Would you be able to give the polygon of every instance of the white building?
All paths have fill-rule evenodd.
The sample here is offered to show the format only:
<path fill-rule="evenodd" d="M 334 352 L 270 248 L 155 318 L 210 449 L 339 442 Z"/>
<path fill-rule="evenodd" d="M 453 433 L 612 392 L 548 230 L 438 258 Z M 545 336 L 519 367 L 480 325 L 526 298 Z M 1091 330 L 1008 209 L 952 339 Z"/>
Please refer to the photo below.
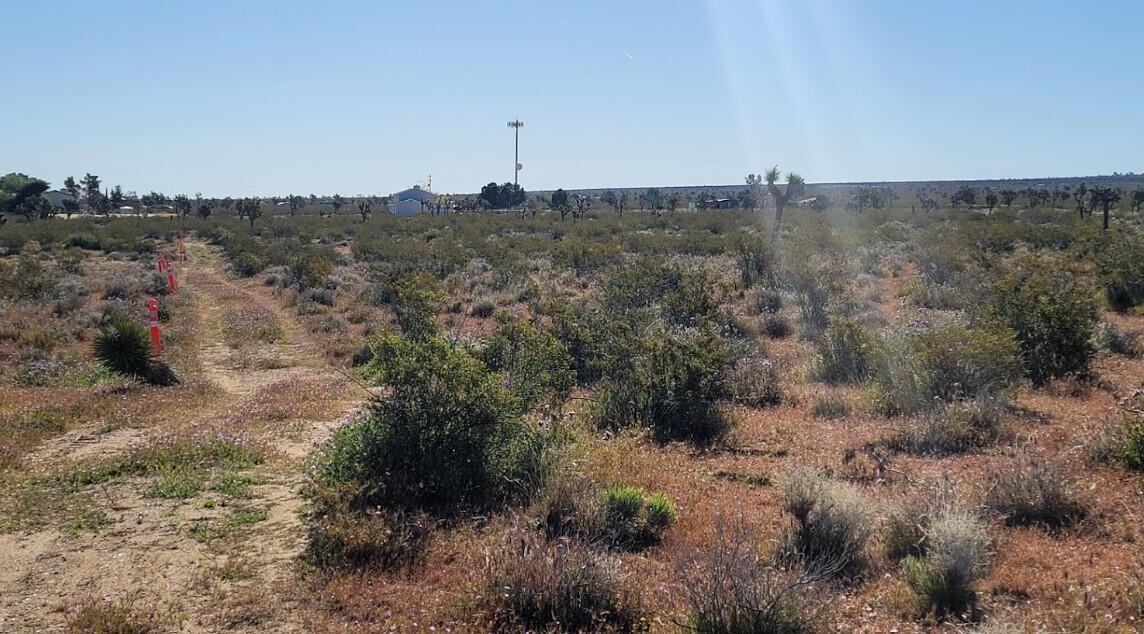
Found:
<path fill-rule="evenodd" d="M 424 210 L 425 206 L 431 204 L 434 198 L 434 194 L 415 185 L 415 187 L 393 194 L 389 206 L 390 213 L 403 216 L 419 214 Z"/>

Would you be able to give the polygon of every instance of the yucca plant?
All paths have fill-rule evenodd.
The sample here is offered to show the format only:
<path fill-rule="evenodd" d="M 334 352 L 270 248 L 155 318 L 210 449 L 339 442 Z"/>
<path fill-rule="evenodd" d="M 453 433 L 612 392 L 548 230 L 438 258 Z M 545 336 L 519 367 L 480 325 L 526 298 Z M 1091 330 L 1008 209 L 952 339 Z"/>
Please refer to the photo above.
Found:
<path fill-rule="evenodd" d="M 102 365 L 113 372 L 125 376 L 142 379 L 149 383 L 157 385 L 172 385 L 179 382 L 178 378 L 166 363 L 152 357 L 150 340 L 145 327 L 123 315 L 116 315 L 111 318 L 94 340 L 94 355 Z"/>
<path fill-rule="evenodd" d="M 146 375 L 151 358 L 151 346 L 146 329 L 140 324 L 125 316 L 118 315 L 111 318 L 94 340 L 94 355 L 103 366 L 118 374 L 134 377 L 142 377 Z"/>

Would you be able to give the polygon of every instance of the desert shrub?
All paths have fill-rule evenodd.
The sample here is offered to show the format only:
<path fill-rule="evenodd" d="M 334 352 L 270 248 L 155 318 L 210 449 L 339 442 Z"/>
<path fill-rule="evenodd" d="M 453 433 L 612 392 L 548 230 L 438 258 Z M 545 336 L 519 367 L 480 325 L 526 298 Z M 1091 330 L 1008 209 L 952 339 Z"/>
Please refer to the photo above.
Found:
<path fill-rule="evenodd" d="M 611 317 L 639 324 L 646 324 L 659 314 L 672 326 L 695 326 L 715 318 L 718 314 L 718 304 L 711 292 L 712 282 L 703 270 L 685 270 L 678 266 L 665 263 L 661 257 L 642 256 L 633 259 L 625 265 L 615 269 L 602 281 L 601 306 Z"/>
<path fill-rule="evenodd" d="M 1074 496 L 1069 482 L 1059 465 L 1040 459 L 1033 459 L 1012 464 L 998 474 L 985 502 L 986 506 L 1003 516 L 1009 525 L 1037 525 L 1052 529 L 1057 529 L 1074 524 L 1086 516 L 1086 509 Z"/>
<path fill-rule="evenodd" d="M 150 383 L 158 385 L 170 385 L 178 382 L 177 378 L 167 365 L 160 360 L 152 357 L 150 338 L 144 326 L 122 315 L 116 315 L 104 326 L 94 340 L 94 356 L 106 369 L 121 375 L 143 379 Z"/>
<path fill-rule="evenodd" d="M 11 267 L 0 261 L 0 299 L 19 300 L 35 302 L 44 301 L 54 293 L 59 283 L 58 277 L 54 272 L 44 268 L 39 259 L 31 253 L 26 253 L 20 256 L 15 266 Z"/>
<path fill-rule="evenodd" d="M 582 305 L 572 306 L 564 302 L 545 305 L 544 310 L 552 316 L 552 332 L 568 351 L 577 382 L 582 385 L 590 384 L 602 376 L 609 361 L 608 350 L 613 339 L 612 332 L 617 330 L 628 331 L 628 325 L 610 321 L 598 310 L 592 310 Z"/>
<path fill-rule="evenodd" d="M 479 355 L 490 370 L 503 373 L 505 387 L 519 398 L 524 408 L 529 409 L 542 402 L 557 404 L 566 400 L 571 390 L 575 377 L 567 350 L 551 333 L 540 330 L 526 322 L 513 319 L 507 319 L 500 323 Z"/>
<path fill-rule="evenodd" d="M 348 508 L 342 493 L 333 488 L 325 489 L 317 488 L 309 491 L 313 504 L 309 516 L 308 541 L 304 556 L 307 562 L 322 570 L 339 570 L 377 568 L 389 570 L 416 564 L 422 558 L 430 533 L 430 521 L 422 514 L 400 511 L 373 510 L 362 512 Z"/>
<path fill-rule="evenodd" d="M 387 334 L 373 341 L 374 355 L 362 374 L 387 389 L 387 394 L 373 401 L 360 417 L 337 429 L 322 449 L 313 469 L 318 483 L 347 486 L 353 509 L 375 506 L 427 510 L 445 515 L 471 508 L 488 508 L 528 497 L 542 485 L 548 471 L 547 450 L 551 435 L 521 419 L 521 403 L 501 387 L 499 377 L 488 371 L 482 362 L 464 349 L 439 336 L 416 338 Z"/>
<path fill-rule="evenodd" d="M 678 563 L 682 592 L 689 609 L 684 627 L 699 634 L 798 634 L 818 631 L 814 609 L 805 596 L 804 589 L 815 577 L 786 577 L 756 551 L 754 536 L 739 522 L 732 527 L 720 519 L 716 526 L 716 535 L 702 551 L 697 551 Z"/>
<path fill-rule="evenodd" d="M 798 305 L 803 339 L 815 339 L 823 333 L 829 325 L 831 307 L 843 299 L 846 291 L 846 282 L 849 272 L 845 262 L 838 258 L 811 256 L 795 261 L 787 276 L 788 284 L 793 292 Z"/>
<path fill-rule="evenodd" d="M 926 613 L 931 611 L 940 619 L 954 616 L 971 617 L 977 599 L 973 584 L 985 574 L 990 554 L 990 540 L 979 519 L 966 512 L 949 508 L 930 520 L 925 532 L 925 554 L 920 556 L 907 556 L 901 563 L 907 583 L 923 599 Z"/>
<path fill-rule="evenodd" d="M 291 260 L 288 269 L 288 273 L 292 282 L 298 285 L 299 289 L 315 289 L 325 287 L 333 270 L 333 265 L 330 259 L 319 254 L 310 252 L 298 255 Z"/>
<path fill-rule="evenodd" d="M 721 440 L 730 429 L 731 422 L 721 403 L 729 394 L 726 365 L 728 357 L 726 342 L 718 336 L 706 333 L 681 333 L 664 336 L 646 336 L 638 342 L 639 347 L 631 366 L 621 373 L 610 375 L 599 391 L 592 415 L 598 426 L 611 429 L 648 427 L 659 442 L 682 440 L 705 446 Z"/>
<path fill-rule="evenodd" d="M 811 410 L 811 414 L 814 418 L 825 419 L 833 419 L 842 418 L 850 414 L 850 408 L 846 400 L 835 394 L 821 393 L 815 395 Z"/>
<path fill-rule="evenodd" d="M 484 319 L 493 316 L 496 310 L 496 304 L 489 300 L 481 300 L 474 303 L 470 310 L 470 316 Z"/>
<path fill-rule="evenodd" d="M 382 303 L 390 305 L 394 312 L 396 324 L 403 333 L 411 337 L 430 337 L 437 332 L 436 317 L 443 301 L 443 295 L 436 280 L 430 276 L 423 274 L 410 274 L 391 278 L 382 285 L 379 295 Z"/>
<path fill-rule="evenodd" d="M 664 532 L 674 520 L 676 512 L 674 506 L 664 494 L 658 492 L 649 494 L 639 487 L 621 486 L 607 489 L 602 496 L 601 513 L 603 536 L 610 546 L 624 550 L 640 550 L 659 543 Z"/>
<path fill-rule="evenodd" d="M 1144 236 L 1136 232 L 1118 231 L 1112 237 L 1109 244 L 1100 255 L 1100 273 L 1106 299 L 1110 307 L 1117 312 L 1125 312 L 1144 303 Z"/>
<path fill-rule="evenodd" d="M 832 321 L 828 330 L 816 343 L 817 356 L 813 372 L 815 379 L 830 383 L 855 383 L 865 381 L 873 372 L 878 362 L 880 347 L 877 338 L 862 326 L 850 320 L 838 319 Z"/>
<path fill-rule="evenodd" d="M 1100 321 L 1094 329 L 1093 338 L 1093 348 L 1098 351 L 1132 357 L 1140 356 L 1144 349 L 1138 332 L 1126 333 L 1110 322 Z"/>
<path fill-rule="evenodd" d="M 799 562 L 813 570 L 830 571 L 831 575 L 851 576 L 861 571 L 866 564 L 865 547 L 870 534 L 871 515 L 861 495 L 849 485 L 828 480 L 824 475 L 816 470 L 801 468 L 786 474 L 780 481 L 780 494 L 784 510 L 795 519 L 795 527 L 785 534 L 778 552 L 780 559 Z"/>
<path fill-rule="evenodd" d="M 1131 398 L 1127 399 L 1118 406 L 1118 410 L 1089 442 L 1088 450 L 1091 457 L 1102 462 L 1118 462 L 1129 468 L 1139 471 L 1144 471 L 1144 412 L 1144 391 L 1137 390 Z"/>
<path fill-rule="evenodd" d="M 89 250 L 101 250 L 100 239 L 93 234 L 88 232 L 76 232 L 68 235 L 63 241 L 63 246 L 70 248 L 74 247 Z"/>
<path fill-rule="evenodd" d="M 231 267 L 234 273 L 242 277 L 252 277 L 258 274 L 268 266 L 268 262 L 254 253 L 243 251 L 231 258 Z"/>
<path fill-rule="evenodd" d="M 783 302 L 781 293 L 775 289 L 765 288 L 759 290 L 754 297 L 753 310 L 757 313 L 767 315 L 773 315 L 778 313 L 782 310 Z"/>
<path fill-rule="evenodd" d="M 987 397 L 981 397 L 972 401 L 958 400 L 925 412 L 920 419 L 911 422 L 901 431 L 889 439 L 888 445 L 897 450 L 918 454 L 945 455 L 965 452 L 991 444 L 1000 436 L 1004 414 L 1004 404 Z"/>
<path fill-rule="evenodd" d="M 1091 376 L 1091 364 L 1094 354 L 1092 343 L 1093 331 L 1098 319 L 1098 307 L 1093 286 L 1079 273 L 1053 262 L 1024 258 L 1010 271 L 1001 276 L 991 289 L 988 313 L 1001 321 L 1014 331 L 1026 374 L 1037 385 L 1043 385 L 1053 379 L 1071 376 L 1083 379 Z"/>
<path fill-rule="evenodd" d="M 792 328 L 789 319 L 783 315 L 779 314 L 771 314 L 764 317 L 762 327 L 763 333 L 770 338 L 775 339 L 782 339 L 787 337 L 791 334 Z"/>
<path fill-rule="evenodd" d="M 773 254 L 766 238 L 756 233 L 744 233 L 735 237 L 731 247 L 740 271 L 740 283 L 743 288 L 750 288 L 757 284 L 768 284 L 773 283 L 775 276 L 773 265 Z"/>
<path fill-rule="evenodd" d="M 995 398 L 1001 397 L 1022 373 L 1017 346 L 1011 332 L 1001 327 L 984 327 L 972 328 L 952 323 L 907 336 L 886 354 L 875 386 L 875 400 L 879 408 L 888 414 L 920 412 L 956 400 L 966 399 Z"/>
<path fill-rule="evenodd" d="M 507 535 L 502 552 L 488 555 L 484 581 L 475 602 L 482 620 L 494 631 L 524 632 L 545 631 L 629 632 L 636 628 L 641 612 L 637 598 L 624 587 L 620 574 L 620 562 L 610 555 L 598 552 L 580 541 L 539 541 L 529 534 L 513 532 Z"/>
<path fill-rule="evenodd" d="M 731 365 L 728 375 L 730 398 L 736 403 L 753 407 L 764 407 L 777 405 L 782 399 L 781 379 L 777 366 L 770 360 L 759 353 L 740 355 Z"/>

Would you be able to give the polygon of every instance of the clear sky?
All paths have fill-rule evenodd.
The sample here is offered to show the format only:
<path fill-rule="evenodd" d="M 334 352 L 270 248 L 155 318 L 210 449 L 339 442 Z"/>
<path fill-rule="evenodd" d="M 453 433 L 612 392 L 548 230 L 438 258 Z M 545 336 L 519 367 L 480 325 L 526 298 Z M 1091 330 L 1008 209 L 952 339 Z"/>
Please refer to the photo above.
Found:
<path fill-rule="evenodd" d="M 799 171 L 811 182 L 1061 176 L 1144 170 L 1144 2 L 858 0 L 720 1 L 432 2 L 249 0 L 174 2 L 0 0 L 0 59 L 5 60 L 0 99 L 0 173 L 22 171 L 60 185 L 65 175 L 92 172 L 128 190 L 215 195 L 386 194 L 432 178 L 436 192 L 472 192 L 488 181 L 511 181 L 513 138 L 506 121 L 521 118 L 521 184 L 528 189 L 735 183 L 774 164 Z"/>

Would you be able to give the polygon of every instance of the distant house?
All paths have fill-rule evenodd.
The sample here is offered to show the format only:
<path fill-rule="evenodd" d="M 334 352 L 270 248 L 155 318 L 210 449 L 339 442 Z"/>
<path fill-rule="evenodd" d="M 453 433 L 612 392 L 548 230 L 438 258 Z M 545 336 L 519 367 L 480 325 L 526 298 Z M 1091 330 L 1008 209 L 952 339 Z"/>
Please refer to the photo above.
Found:
<path fill-rule="evenodd" d="M 55 209 L 61 209 L 64 207 L 63 200 L 76 200 L 76 198 L 69 193 L 63 190 L 52 190 L 50 191 L 44 192 L 43 197 L 49 201 Z"/>
<path fill-rule="evenodd" d="M 389 207 L 390 213 L 403 216 L 414 215 L 422 212 L 427 204 L 431 204 L 435 196 L 434 194 L 415 185 L 413 188 L 407 189 L 392 195 Z"/>
<path fill-rule="evenodd" d="M 729 198 L 721 198 L 710 201 L 707 205 L 707 208 L 712 209 L 731 209 L 735 207 L 736 200 Z"/>

